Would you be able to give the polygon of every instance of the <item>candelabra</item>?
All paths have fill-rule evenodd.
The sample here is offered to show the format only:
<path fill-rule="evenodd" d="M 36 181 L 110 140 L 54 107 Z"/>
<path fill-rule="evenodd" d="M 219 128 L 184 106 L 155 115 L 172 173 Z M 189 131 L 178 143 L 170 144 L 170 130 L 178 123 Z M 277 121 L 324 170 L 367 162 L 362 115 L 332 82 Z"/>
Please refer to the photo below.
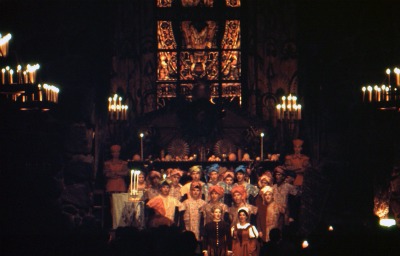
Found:
<path fill-rule="evenodd" d="M 21 110 L 38 110 L 45 111 L 49 110 L 52 104 L 58 103 L 59 88 L 53 85 L 45 84 L 47 83 L 41 84 L 37 83 L 37 72 L 40 68 L 40 64 L 28 64 L 24 67 L 17 65 L 15 69 L 9 66 L 1 67 L 1 76 L 0 93 L 5 97 L 5 101 L 17 106 Z M 8 45 L 11 38 L 11 34 L 8 34 L 2 38 L 0 34 L 0 57 L 6 57 L 8 53 Z"/>
<path fill-rule="evenodd" d="M 118 96 L 118 94 L 114 94 L 113 97 L 109 97 L 108 100 L 109 104 L 108 105 L 108 111 L 110 120 L 115 121 L 122 121 L 127 120 L 127 115 L 128 105 L 122 105 L 122 97 Z"/>
<path fill-rule="evenodd" d="M 294 136 L 298 130 L 298 124 L 302 117 L 301 114 L 302 106 L 299 104 L 297 104 L 297 96 L 289 94 L 288 96 L 281 96 L 281 103 L 276 105 L 276 114 L 278 122 L 281 126 L 284 131 L 284 135 L 288 134 L 290 138 L 296 137 Z"/>
<path fill-rule="evenodd" d="M 372 85 L 366 85 L 361 88 L 362 93 L 362 102 L 372 104 L 380 110 L 394 110 L 400 112 L 400 69 L 396 67 L 393 70 L 394 76 L 391 76 L 392 72 L 390 68 L 386 69 L 387 80 L 387 84 L 377 85 L 378 84 Z"/>

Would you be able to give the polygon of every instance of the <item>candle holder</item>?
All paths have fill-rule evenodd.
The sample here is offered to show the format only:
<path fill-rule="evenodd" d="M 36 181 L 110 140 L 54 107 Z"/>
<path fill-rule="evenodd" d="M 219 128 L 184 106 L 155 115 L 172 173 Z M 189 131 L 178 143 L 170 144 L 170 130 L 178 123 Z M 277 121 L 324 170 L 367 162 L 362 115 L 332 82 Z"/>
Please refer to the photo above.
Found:
<path fill-rule="evenodd" d="M 108 100 L 108 107 L 109 119 L 112 121 L 126 121 L 128 118 L 127 112 L 128 110 L 128 105 L 122 104 L 122 97 L 117 94 L 114 94 L 113 97 L 109 97 Z"/>
<path fill-rule="evenodd" d="M 385 72 L 388 78 L 384 80 L 388 83 L 379 85 L 378 84 L 372 85 L 365 85 L 361 88 L 362 94 L 362 102 L 371 106 L 379 110 L 392 110 L 400 112 L 400 69 L 396 67 L 392 70 L 388 68 Z"/>
<path fill-rule="evenodd" d="M 130 188 L 130 192 L 128 197 L 128 201 L 135 202 L 142 201 L 142 197 L 139 193 L 138 187 L 139 183 L 139 176 L 141 172 L 140 170 L 131 170 L 131 175 L 130 180 L 131 178 Z"/>
<path fill-rule="evenodd" d="M 299 123 L 302 118 L 302 106 L 299 104 L 297 104 L 297 96 L 290 94 L 287 96 L 281 96 L 281 103 L 276 105 L 276 113 L 277 119 L 282 131 L 282 138 L 292 138 L 297 137 Z"/>

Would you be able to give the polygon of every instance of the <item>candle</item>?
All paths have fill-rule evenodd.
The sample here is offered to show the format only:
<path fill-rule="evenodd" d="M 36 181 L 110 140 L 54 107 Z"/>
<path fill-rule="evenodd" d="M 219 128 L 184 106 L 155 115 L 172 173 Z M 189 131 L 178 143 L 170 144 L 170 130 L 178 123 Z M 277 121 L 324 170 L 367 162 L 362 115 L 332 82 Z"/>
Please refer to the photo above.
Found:
<path fill-rule="evenodd" d="M 28 83 L 28 78 L 27 71 L 23 71 L 24 83 Z"/>
<path fill-rule="evenodd" d="M 369 102 L 372 102 L 372 87 L 370 86 L 367 87 L 368 93 Z"/>
<path fill-rule="evenodd" d="M 9 73 L 10 67 L 8 66 L 6 66 L 5 79 L 6 83 L 8 81 L 9 83 L 9 79 L 7 79 L 7 75 L 9 75 Z"/>
<path fill-rule="evenodd" d="M 10 84 L 13 84 L 13 75 L 14 71 L 11 69 L 10 68 L 9 75 L 9 80 Z"/>
<path fill-rule="evenodd" d="M 142 133 L 140 133 L 140 146 L 141 160 L 143 161 L 144 160 L 143 155 L 143 140 L 144 134 Z"/>
<path fill-rule="evenodd" d="M 366 86 L 362 87 L 362 102 L 366 101 L 365 100 L 365 97 L 366 87 L 364 87 Z"/>
<path fill-rule="evenodd" d="M 376 84 L 374 87 L 374 93 L 375 91 L 374 95 L 376 95 L 374 97 L 376 102 L 378 99 L 378 90 L 379 88 Z"/>
<path fill-rule="evenodd" d="M 378 96 L 377 100 L 378 100 L 379 103 L 381 100 L 381 88 L 377 88 Z"/>
<path fill-rule="evenodd" d="M 386 69 L 386 73 L 388 76 L 388 85 L 390 85 L 390 77 L 391 71 L 388 67 L 388 69 Z"/>
<path fill-rule="evenodd" d="M 4 68 L 0 71 L 2 71 L 2 83 L 4 86 L 5 82 L 5 74 L 6 70 Z"/>
<path fill-rule="evenodd" d="M 389 87 L 387 87 L 385 88 L 386 94 L 385 93 L 386 96 L 386 101 L 389 101 Z"/>
<path fill-rule="evenodd" d="M 131 196 L 133 193 L 133 178 L 134 170 L 131 170 L 131 180 L 130 184 Z"/>
<path fill-rule="evenodd" d="M 108 99 L 109 102 L 108 107 L 108 111 L 111 111 L 112 99 L 110 96 Z"/>
<path fill-rule="evenodd" d="M 119 106 L 118 104 L 116 107 L 116 120 L 120 120 L 121 108 L 120 104 Z"/>
<path fill-rule="evenodd" d="M 309 245 L 308 241 L 306 240 L 304 240 L 302 244 L 302 248 L 304 249 L 308 247 Z"/>
<path fill-rule="evenodd" d="M 136 189 L 135 192 L 136 190 L 136 195 L 138 195 L 138 183 L 140 171 L 137 170 L 136 173 Z"/>
<path fill-rule="evenodd" d="M 396 67 L 394 68 L 394 72 L 396 75 L 396 85 L 399 86 L 400 86 L 400 69 Z"/>
<path fill-rule="evenodd" d="M 296 96 L 293 96 L 292 99 L 293 102 L 292 103 L 293 106 L 297 105 L 296 104 L 297 98 Z"/>
<path fill-rule="evenodd" d="M 298 106 L 297 105 L 293 105 L 293 116 L 294 120 L 298 120 Z"/>
<path fill-rule="evenodd" d="M 279 104 L 276 106 L 277 110 L 277 117 L 279 121 L 281 118 L 281 105 Z"/>
<path fill-rule="evenodd" d="M 260 161 L 263 161 L 263 140 L 264 134 L 262 131 L 260 134 L 260 149 L 261 147 L 260 154 Z"/>

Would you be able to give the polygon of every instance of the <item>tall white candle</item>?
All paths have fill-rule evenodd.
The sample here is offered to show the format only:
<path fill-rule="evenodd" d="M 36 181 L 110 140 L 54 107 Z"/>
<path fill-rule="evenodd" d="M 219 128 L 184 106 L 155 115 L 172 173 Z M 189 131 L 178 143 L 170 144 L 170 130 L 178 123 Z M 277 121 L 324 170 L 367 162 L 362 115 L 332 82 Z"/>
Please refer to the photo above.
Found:
<path fill-rule="evenodd" d="M 396 85 L 399 86 L 400 86 L 400 69 L 396 67 L 394 68 L 394 72 L 396 75 Z"/>
<path fill-rule="evenodd" d="M 9 80 L 10 84 L 13 84 L 13 75 L 14 71 L 11 69 L 10 68 L 9 75 Z"/>
<path fill-rule="evenodd" d="M 144 160 L 143 155 L 143 140 L 144 134 L 142 133 L 140 133 L 140 146 L 141 160 L 143 161 Z"/>
<path fill-rule="evenodd" d="M 281 105 L 279 104 L 276 106 L 277 110 L 277 117 L 279 121 L 281 118 Z"/>
<path fill-rule="evenodd" d="M 4 68 L 1 70 L 2 74 L 2 83 L 4 86 L 5 82 L 5 74 L 6 70 Z"/>
<path fill-rule="evenodd" d="M 138 187 L 139 173 L 141 172 L 137 171 L 136 172 L 136 193 L 138 196 Z"/>
<path fill-rule="evenodd" d="M 263 140 L 264 134 L 262 131 L 260 134 L 260 150 L 261 148 L 260 153 L 260 160 L 263 161 Z"/>
<path fill-rule="evenodd" d="M 367 87 L 368 92 L 368 96 L 369 102 L 372 102 L 372 87 L 370 86 Z"/>
<path fill-rule="evenodd" d="M 131 184 L 130 182 L 131 196 L 133 193 L 133 178 L 134 170 L 131 170 Z"/>

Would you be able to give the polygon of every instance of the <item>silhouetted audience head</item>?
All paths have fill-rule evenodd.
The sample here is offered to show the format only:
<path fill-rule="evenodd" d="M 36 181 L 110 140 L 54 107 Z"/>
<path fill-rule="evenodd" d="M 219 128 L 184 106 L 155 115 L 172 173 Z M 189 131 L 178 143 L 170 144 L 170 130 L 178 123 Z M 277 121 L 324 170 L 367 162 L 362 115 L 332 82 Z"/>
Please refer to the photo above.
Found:
<path fill-rule="evenodd" d="M 280 241 L 281 239 L 281 230 L 277 228 L 274 228 L 270 230 L 269 235 L 271 241 L 276 242 Z"/>

